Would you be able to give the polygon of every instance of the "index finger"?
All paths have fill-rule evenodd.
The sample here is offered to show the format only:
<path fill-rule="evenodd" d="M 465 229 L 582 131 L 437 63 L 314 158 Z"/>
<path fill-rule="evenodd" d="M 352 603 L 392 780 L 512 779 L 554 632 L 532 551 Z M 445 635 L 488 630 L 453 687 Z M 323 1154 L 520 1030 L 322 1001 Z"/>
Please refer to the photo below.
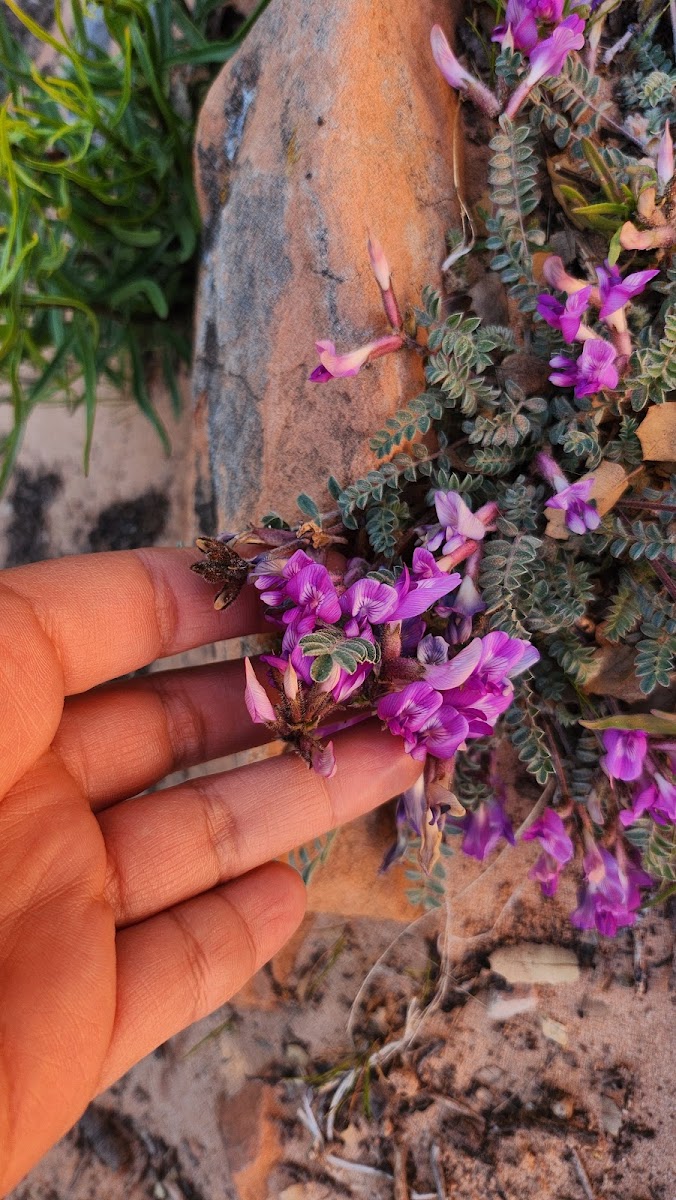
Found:
<path fill-rule="evenodd" d="M 66 695 L 79 693 L 165 657 L 211 642 L 266 630 L 263 611 L 255 590 L 247 586 L 229 609 L 217 611 L 213 606 L 213 588 L 189 569 L 199 555 L 191 549 L 156 548 L 76 556 L 6 570 L 2 574 L 2 585 L 25 598 L 54 647 L 62 668 Z"/>

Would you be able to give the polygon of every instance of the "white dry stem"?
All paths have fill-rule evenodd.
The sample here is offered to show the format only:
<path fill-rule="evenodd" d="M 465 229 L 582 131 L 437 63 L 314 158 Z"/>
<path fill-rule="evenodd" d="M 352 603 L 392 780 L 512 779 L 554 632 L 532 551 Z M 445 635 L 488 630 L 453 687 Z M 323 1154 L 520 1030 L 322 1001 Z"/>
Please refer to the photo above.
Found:
<path fill-rule="evenodd" d="M 431 1146 L 430 1153 L 430 1164 L 436 1190 L 436 1200 L 447 1200 L 447 1196 L 443 1179 L 441 1174 L 440 1163 L 440 1150 L 436 1143 Z"/>
<path fill-rule="evenodd" d="M 390 1182 L 394 1182 L 394 1176 L 389 1172 L 363 1164 L 348 1160 L 332 1154 L 327 1154 L 324 1161 L 330 1165 L 350 1172 L 384 1179 Z M 438 1200 L 438 1193 L 423 1193 L 412 1191 L 410 1195 L 410 1200 Z"/>
<path fill-rule="evenodd" d="M 303 1096 L 300 1107 L 297 1110 L 297 1117 L 309 1132 L 313 1139 L 313 1148 L 318 1149 L 322 1148 L 324 1144 L 324 1140 L 323 1135 L 310 1103 L 310 1094 L 307 1090 Z"/>
<path fill-rule="evenodd" d="M 617 54 L 622 52 L 629 43 L 637 31 L 637 25 L 631 24 L 619 39 L 610 47 L 605 51 L 602 57 L 602 61 L 605 65 L 609 65 L 613 60 Z"/>
<path fill-rule="evenodd" d="M 454 248 L 443 262 L 441 268 L 442 272 L 446 271 L 458 260 L 469 253 L 474 247 L 476 240 L 474 226 L 468 209 L 462 194 L 458 165 L 459 157 L 457 152 L 459 132 L 460 104 L 457 104 L 454 118 L 452 148 L 452 164 L 454 189 L 460 209 L 462 226 L 462 242 Z"/>

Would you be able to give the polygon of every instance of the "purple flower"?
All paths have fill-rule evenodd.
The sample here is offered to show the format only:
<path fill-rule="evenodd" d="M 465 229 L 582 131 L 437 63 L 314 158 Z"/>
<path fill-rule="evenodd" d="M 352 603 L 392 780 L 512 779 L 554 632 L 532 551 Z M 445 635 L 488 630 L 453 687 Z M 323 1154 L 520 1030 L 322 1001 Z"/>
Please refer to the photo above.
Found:
<path fill-rule="evenodd" d="M 564 865 L 572 859 L 574 850 L 572 841 L 567 832 L 563 821 L 557 812 L 550 808 L 546 808 L 542 814 L 522 835 L 524 841 L 538 839 L 543 849 L 560 864 Z"/>
<path fill-rule="evenodd" d="M 419 616 L 450 591 L 456 587 L 460 580 L 460 575 L 456 573 L 450 575 L 438 569 L 435 564 L 434 573 L 420 573 L 416 576 L 409 573 L 406 565 L 395 584 L 398 600 L 396 607 L 388 617 L 388 621 L 401 621 Z M 413 569 L 422 572 L 426 569 L 423 558 L 417 555 L 426 555 L 434 563 L 428 551 L 419 549 L 414 552 L 413 561 Z"/>
<path fill-rule="evenodd" d="M 368 577 L 357 580 L 341 597 L 340 606 L 344 613 L 352 615 L 361 624 L 365 621 L 374 624 L 382 624 L 389 620 L 397 606 L 399 598 L 395 588 L 380 581 Z"/>
<path fill-rule="evenodd" d="M 468 540 L 481 541 L 485 536 L 487 527 L 478 515 L 474 515 L 460 494 L 454 491 L 442 492 L 435 492 L 434 501 L 439 523 L 445 531 L 445 541 L 442 552 L 447 555 Z M 438 532 L 428 542 L 428 550 L 434 550 L 444 542 L 444 532 Z"/>
<path fill-rule="evenodd" d="M 416 744 L 410 752 L 412 757 L 423 761 L 428 753 L 443 760 L 451 759 L 459 748 L 463 747 L 469 731 L 468 721 L 453 705 L 444 703 L 429 717 L 418 732 Z"/>
<path fill-rule="evenodd" d="M 246 683 L 245 690 L 245 703 L 253 723 L 272 724 L 276 721 L 276 714 L 264 688 L 255 675 L 250 661 L 248 657 L 244 659 Z"/>
<path fill-rule="evenodd" d="M 444 702 L 452 704 L 468 720 L 468 736 L 475 737 L 490 734 L 498 718 L 511 704 L 513 693 L 511 679 L 533 665 L 539 658 L 539 652 L 528 642 L 512 638 L 502 631 L 496 631 L 483 638 L 475 638 L 446 664 L 428 666 L 425 670 L 426 681 L 444 694 Z"/>
<path fill-rule="evenodd" d="M 530 0 L 508 0 L 503 24 L 495 27 L 491 39 L 495 42 L 500 42 L 503 49 L 505 40 L 511 32 L 513 48 L 528 54 L 538 42 L 538 31 L 535 13 L 537 5 Z"/>
<path fill-rule="evenodd" d="M 450 606 L 448 606 L 449 618 L 447 629 L 447 636 L 452 645 L 463 644 L 471 636 L 474 616 L 485 610 L 486 606 L 471 575 L 466 574 Z"/>
<path fill-rule="evenodd" d="M 341 608 L 337 593 L 327 569 L 320 564 L 313 563 L 303 567 L 289 579 L 286 591 L 287 595 L 301 611 L 304 616 L 311 614 L 331 625 L 338 621 L 341 615 Z M 286 622 L 290 615 L 287 611 L 283 618 Z"/>
<path fill-rule="evenodd" d="M 407 684 L 398 692 L 389 694 L 380 700 L 377 707 L 378 716 L 386 722 L 393 735 L 403 736 L 406 750 L 413 758 L 424 760 L 429 753 L 444 759 L 451 758 L 464 741 L 468 731 L 468 723 L 452 705 L 444 704 L 442 696 L 424 681 Z"/>
<path fill-rule="evenodd" d="M 642 293 L 649 282 L 659 274 L 659 270 L 655 269 L 637 272 L 629 275 L 623 280 L 619 270 L 615 265 L 611 266 L 607 260 L 604 265 L 597 267 L 597 273 L 601 300 L 600 317 L 606 319 L 629 303 L 632 298 Z"/>
<path fill-rule="evenodd" d="M 670 781 L 660 772 L 655 771 L 652 777 L 643 779 L 635 795 L 631 808 L 620 812 L 620 822 L 625 827 L 632 824 L 647 812 L 658 824 L 663 825 L 670 823 L 676 823 L 676 783 Z"/>
<path fill-rule="evenodd" d="M 543 851 L 530 872 L 530 877 L 540 883 L 543 895 L 552 896 L 556 892 L 562 866 L 572 859 L 574 851 L 572 840 L 567 833 L 561 817 L 552 809 L 546 808 L 542 815 L 521 835 L 524 841 L 539 839 Z"/>
<path fill-rule="evenodd" d="M 600 337 L 585 341 L 581 355 L 576 361 L 562 355 L 554 355 L 550 361 L 550 366 L 556 369 L 549 376 L 550 381 L 560 386 L 573 386 L 578 399 L 593 394 L 605 389 L 613 390 L 618 386 L 619 376 L 614 363 L 618 353 L 612 345 Z"/>
<path fill-rule="evenodd" d="M 546 293 L 540 294 L 537 299 L 537 308 L 540 315 L 551 327 L 560 331 L 567 343 L 572 343 L 577 336 L 580 329 L 582 318 L 588 307 L 592 289 L 589 285 L 569 295 L 564 305 L 553 296 Z"/>
<path fill-rule="evenodd" d="M 515 840 L 511 825 L 500 800 L 496 799 L 490 802 L 480 804 L 476 810 L 468 813 L 463 820 L 464 832 L 462 847 L 463 853 L 482 861 L 494 850 L 502 838 L 514 846 Z"/>
<path fill-rule="evenodd" d="M 571 14 L 554 29 L 551 36 L 538 43 L 530 52 L 530 70 L 510 99 L 505 111 L 506 117 L 513 118 L 530 92 L 543 77 L 556 76 L 562 72 L 564 64 L 570 53 L 583 47 L 585 22 L 575 14 Z"/>
<path fill-rule="evenodd" d="M 442 637 L 429 634 L 423 637 L 418 644 L 416 654 L 418 661 L 425 665 L 440 664 L 447 662 L 449 653 L 449 643 Z"/>
<path fill-rule="evenodd" d="M 547 501 L 546 507 L 563 510 L 567 527 L 573 532 L 582 535 L 588 530 L 594 530 L 598 528 L 601 518 L 596 508 L 587 502 L 594 483 L 594 478 L 588 478 L 577 482 L 563 489 Z"/>
<path fill-rule="evenodd" d="M 605 729 L 602 734 L 602 739 L 606 753 L 600 760 L 602 766 L 608 776 L 612 779 L 627 781 L 636 780 L 642 773 L 648 747 L 648 739 L 645 732 L 638 730 Z"/>
<path fill-rule="evenodd" d="M 378 625 L 391 622 L 401 621 L 419 616 L 440 598 L 456 587 L 460 580 L 460 574 L 450 575 L 438 569 L 432 554 L 420 548 L 414 552 L 412 572 L 404 567 L 394 586 L 366 577 L 351 585 L 343 595 L 340 602 L 343 612 L 352 615 L 360 628 L 366 622 Z M 345 627 L 349 636 L 354 636 L 359 630 Z"/>
<path fill-rule="evenodd" d="M 417 733 L 443 703 L 442 696 L 428 684 L 422 681 L 408 684 L 401 690 L 382 697 L 377 706 L 378 715 L 388 726 L 392 734 L 404 737 L 406 751 L 410 753 L 417 744 Z"/>
<path fill-rule="evenodd" d="M 560 75 L 570 52 L 583 48 L 585 22 L 577 14 L 572 14 L 559 24 L 548 38 L 540 42 L 530 53 L 531 69 L 529 75 L 531 87 L 543 77 Z"/>
<path fill-rule="evenodd" d="M 401 349 L 405 339 L 399 334 L 390 334 L 374 340 L 352 351 L 338 355 L 334 343 L 328 340 L 316 341 L 316 348 L 320 361 L 309 377 L 310 381 L 319 383 L 328 381 L 334 378 L 342 378 L 356 376 L 367 361 Z"/>
<path fill-rule="evenodd" d="M 635 924 L 636 913 L 641 901 L 639 888 L 652 886 L 653 879 L 627 858 L 619 845 L 617 859 L 606 849 L 593 846 L 584 857 L 584 865 L 586 878 L 578 897 L 578 908 L 570 915 L 573 926 L 582 929 L 596 928 L 603 936 L 613 937 L 619 928 Z M 621 854 L 623 862 L 618 861 Z"/>

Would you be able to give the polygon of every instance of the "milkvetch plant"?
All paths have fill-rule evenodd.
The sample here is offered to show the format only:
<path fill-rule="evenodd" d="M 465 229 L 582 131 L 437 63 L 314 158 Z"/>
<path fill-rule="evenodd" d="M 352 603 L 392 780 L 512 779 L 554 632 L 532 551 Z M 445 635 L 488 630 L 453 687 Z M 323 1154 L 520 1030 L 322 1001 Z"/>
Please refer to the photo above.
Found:
<path fill-rule="evenodd" d="M 479 139 L 490 142 L 489 209 L 469 213 L 473 229 L 452 233 L 445 294 L 426 287 L 420 307 L 400 306 L 383 248 L 372 235 L 368 252 L 385 313 L 384 327 L 355 349 L 317 340 L 318 364 L 309 378 L 328 392 L 334 379 L 371 370 L 377 387 L 378 356 L 413 352 L 424 355 L 426 391 L 404 402 L 370 441 L 378 464 L 360 481 L 327 483 L 335 507 L 325 512 L 306 494 L 298 498 L 303 520 L 294 527 L 273 513 L 242 534 L 199 544 L 211 562 L 227 548 L 257 590 L 280 640 L 267 660 L 267 688 L 247 664 L 247 703 L 253 719 L 266 724 L 324 776 L 335 772 L 331 733 L 374 714 L 424 767 L 420 780 L 397 799 L 397 836 L 385 867 L 416 837 L 423 870 L 431 871 L 441 848 L 456 838 L 463 852 L 481 860 L 517 838 L 497 763 L 496 747 L 511 738 L 524 767 L 543 788 L 538 811 L 520 836 L 540 847 L 531 873 L 546 897 L 554 895 L 563 871 L 575 875 L 579 893 L 572 924 L 610 936 L 634 922 L 643 903 L 668 894 L 676 884 L 676 718 L 672 715 L 676 658 L 676 258 L 676 189 L 671 128 L 675 75 L 668 18 L 646 19 L 632 2 L 590 8 L 562 0 L 510 0 L 498 23 L 487 5 L 469 43 L 472 61 L 465 61 L 438 26 L 431 31 L 431 61 L 460 96 Z M 510 327 L 488 324 L 473 307 L 462 272 L 469 253 L 501 279 Z M 639 31 L 630 41 L 622 33 L 629 20 Z"/>

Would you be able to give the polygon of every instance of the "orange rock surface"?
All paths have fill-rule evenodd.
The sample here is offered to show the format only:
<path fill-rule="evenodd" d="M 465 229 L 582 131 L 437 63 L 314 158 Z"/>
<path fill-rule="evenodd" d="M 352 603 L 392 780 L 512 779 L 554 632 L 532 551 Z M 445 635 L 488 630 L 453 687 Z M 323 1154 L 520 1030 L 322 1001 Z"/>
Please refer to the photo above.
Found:
<path fill-rule="evenodd" d="M 204 237 L 196 334 L 195 385 L 196 414 L 207 425 L 200 468 L 202 499 L 212 481 L 219 527 L 238 528 L 271 508 L 293 517 L 297 492 L 306 490 L 325 503 L 324 482 L 330 471 L 346 484 L 371 465 L 367 439 L 396 408 L 423 390 L 421 365 L 415 354 L 401 353 L 378 360 L 355 378 L 314 386 L 307 379 L 316 362 L 314 339 L 331 338 L 344 351 L 386 331 L 378 290 L 370 272 L 366 246 L 369 229 L 385 247 L 401 304 L 419 304 L 423 285 L 438 282 L 446 229 L 457 222 L 451 158 L 454 97 L 432 62 L 427 30 L 438 20 L 451 30 L 451 9 L 443 0 L 379 0 L 367 5 L 358 0 L 320 7 L 311 0 L 271 4 L 238 54 L 222 71 L 208 95 L 197 130 L 195 155 Z"/>

